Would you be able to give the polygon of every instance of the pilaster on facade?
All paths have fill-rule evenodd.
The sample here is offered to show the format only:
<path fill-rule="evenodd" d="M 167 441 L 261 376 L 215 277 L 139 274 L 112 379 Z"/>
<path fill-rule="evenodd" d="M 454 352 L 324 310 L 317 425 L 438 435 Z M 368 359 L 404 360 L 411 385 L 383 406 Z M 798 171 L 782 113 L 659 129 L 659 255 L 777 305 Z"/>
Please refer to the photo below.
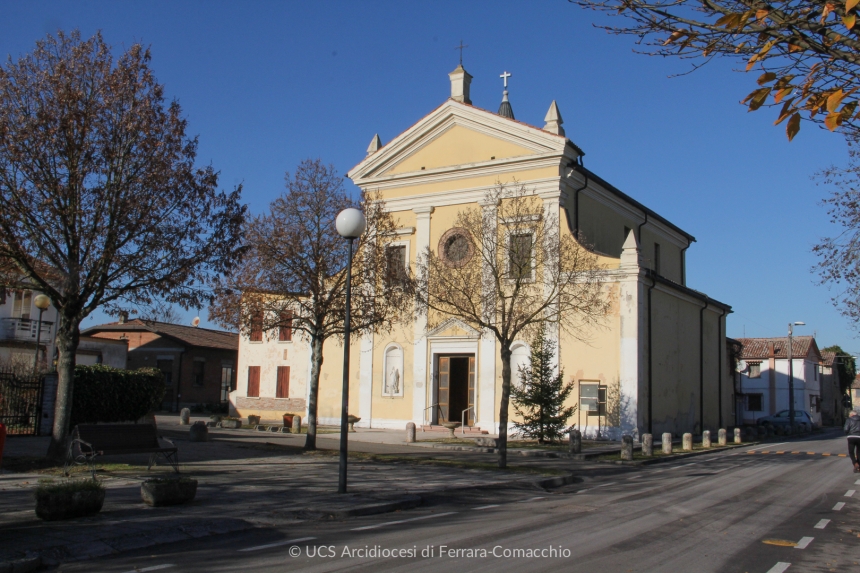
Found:
<path fill-rule="evenodd" d="M 359 363 L 359 416 L 362 420 L 357 425 L 360 427 L 372 428 L 372 417 L 373 385 L 372 386 L 374 335 L 372 332 L 362 336 L 360 340 Z"/>
<path fill-rule="evenodd" d="M 558 258 L 558 250 L 561 233 L 559 217 L 560 199 L 558 194 L 546 194 L 542 196 L 543 202 L 543 217 L 544 221 L 543 244 L 539 247 L 544 250 L 543 264 L 545 268 L 543 273 L 544 283 L 544 298 L 552 297 L 557 285 L 553 284 L 554 280 L 559 280 L 561 277 L 555 277 L 545 270 L 549 268 L 556 268 L 559 263 Z M 561 354 L 559 331 L 560 327 L 557 320 L 554 328 L 546 328 L 544 331 L 547 343 L 551 346 L 554 355 L 552 367 L 552 372 L 558 374 Z M 558 304 L 556 301 L 547 312 L 551 316 L 558 316 Z"/>
<path fill-rule="evenodd" d="M 413 349 L 413 406 L 412 419 L 417 424 L 423 423 L 429 388 L 425 384 L 428 380 L 427 372 L 428 356 L 426 333 L 427 325 L 427 314 L 417 313 L 414 324 Z M 419 255 L 427 251 L 430 246 L 430 233 L 431 215 L 435 208 L 431 206 L 422 206 L 412 209 L 416 216 L 416 226 L 415 231 L 416 251 Z"/>
<path fill-rule="evenodd" d="M 630 231 L 624 244 L 618 276 L 619 287 L 620 356 L 619 371 L 619 407 L 620 430 L 622 435 L 628 434 L 638 440 L 640 433 L 643 429 L 644 419 L 639 410 L 639 397 L 641 384 L 647 384 L 647 316 L 648 312 L 645 279 L 642 269 L 639 248 L 635 233 Z"/>

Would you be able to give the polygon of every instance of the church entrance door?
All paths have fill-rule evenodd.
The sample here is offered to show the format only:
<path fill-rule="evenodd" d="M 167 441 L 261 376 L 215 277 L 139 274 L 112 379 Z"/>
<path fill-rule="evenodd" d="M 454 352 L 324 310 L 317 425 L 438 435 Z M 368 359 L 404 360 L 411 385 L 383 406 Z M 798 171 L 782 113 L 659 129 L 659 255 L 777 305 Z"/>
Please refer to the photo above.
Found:
<path fill-rule="evenodd" d="M 437 423 L 448 421 L 462 421 L 463 411 L 469 409 L 466 413 L 466 426 L 474 425 L 475 413 L 474 409 L 476 380 L 475 371 L 475 355 L 437 355 L 437 367 L 436 394 L 439 407 L 437 411 Z"/>

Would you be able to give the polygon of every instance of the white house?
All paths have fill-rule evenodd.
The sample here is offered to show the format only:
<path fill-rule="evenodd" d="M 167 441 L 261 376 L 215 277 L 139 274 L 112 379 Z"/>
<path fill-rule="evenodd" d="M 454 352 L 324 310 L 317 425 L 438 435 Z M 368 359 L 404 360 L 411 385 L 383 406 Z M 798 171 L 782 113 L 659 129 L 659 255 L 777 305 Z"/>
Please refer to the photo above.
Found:
<path fill-rule="evenodd" d="M 11 286 L 0 286 L 0 367 L 10 367 L 33 366 L 38 338 L 40 364 L 43 369 L 49 365 L 54 353 L 54 340 L 58 315 L 56 310 L 52 305 L 42 313 L 41 334 L 39 334 L 39 317 L 40 311 L 36 306 L 34 301 L 39 292 L 26 288 L 25 284 Z"/>
<path fill-rule="evenodd" d="M 737 340 L 743 345 L 741 357 L 747 367 L 740 375 L 738 392 L 743 398 L 740 404 L 740 420 L 745 424 L 753 424 L 760 418 L 772 415 L 789 408 L 789 376 L 788 337 L 774 338 L 741 338 Z M 794 392 L 794 409 L 808 411 L 816 424 L 821 424 L 821 364 L 823 360 L 814 338 L 810 336 L 792 337 L 792 368 Z"/>

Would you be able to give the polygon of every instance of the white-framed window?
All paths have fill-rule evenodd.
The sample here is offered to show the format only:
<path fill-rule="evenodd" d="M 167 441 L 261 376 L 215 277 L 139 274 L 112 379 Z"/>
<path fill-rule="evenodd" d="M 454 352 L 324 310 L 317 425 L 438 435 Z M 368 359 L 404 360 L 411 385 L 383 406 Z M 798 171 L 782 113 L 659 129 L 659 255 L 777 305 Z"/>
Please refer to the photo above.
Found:
<path fill-rule="evenodd" d="M 409 269 L 409 241 L 394 241 L 385 246 L 385 283 L 386 287 L 395 287 L 402 284 L 408 277 Z"/>
<path fill-rule="evenodd" d="M 389 397 L 402 397 L 404 388 L 404 360 L 402 347 L 396 344 L 391 344 L 385 350 L 383 364 L 384 369 L 382 385 L 382 396 Z"/>
<path fill-rule="evenodd" d="M 761 378 L 761 362 L 750 362 L 748 366 L 749 366 L 748 375 L 749 378 Z"/>
<path fill-rule="evenodd" d="M 586 413 L 587 416 L 606 416 L 606 387 L 597 381 L 581 381 L 579 385 L 580 391 L 580 407 L 581 411 Z"/>

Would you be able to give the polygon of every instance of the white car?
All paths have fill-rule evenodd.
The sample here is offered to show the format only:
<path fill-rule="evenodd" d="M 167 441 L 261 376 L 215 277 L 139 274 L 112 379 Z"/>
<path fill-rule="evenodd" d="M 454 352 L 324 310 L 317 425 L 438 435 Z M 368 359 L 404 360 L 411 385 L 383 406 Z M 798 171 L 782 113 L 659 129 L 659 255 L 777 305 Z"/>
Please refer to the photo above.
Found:
<path fill-rule="evenodd" d="M 786 409 L 775 414 L 776 415 L 763 417 L 756 420 L 756 425 L 786 426 L 790 425 L 789 410 Z M 817 427 L 809 413 L 802 410 L 795 410 L 795 424 L 798 425 L 802 424 L 806 425 L 811 429 Z"/>

